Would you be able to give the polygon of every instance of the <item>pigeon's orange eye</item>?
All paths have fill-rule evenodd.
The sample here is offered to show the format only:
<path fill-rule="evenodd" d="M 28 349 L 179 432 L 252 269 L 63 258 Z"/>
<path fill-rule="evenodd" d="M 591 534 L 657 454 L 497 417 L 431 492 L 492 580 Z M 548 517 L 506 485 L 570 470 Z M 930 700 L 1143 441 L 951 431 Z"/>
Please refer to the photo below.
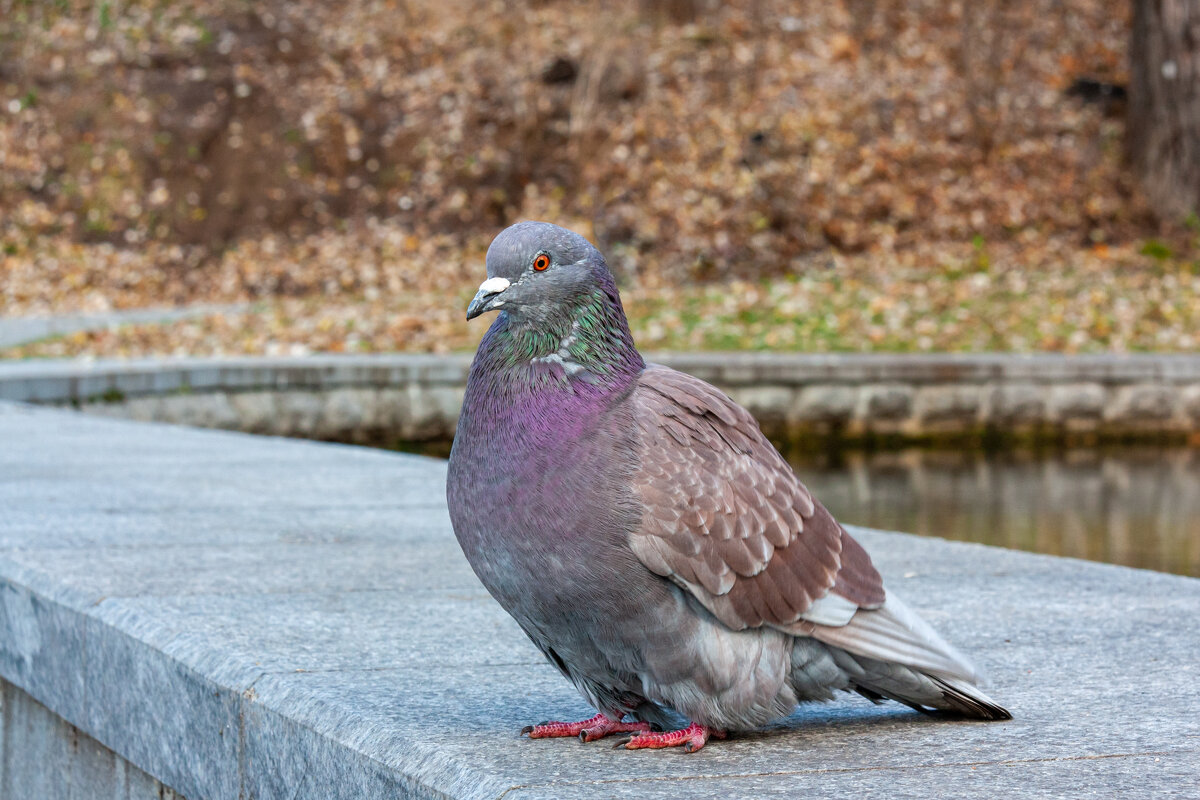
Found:
<path fill-rule="evenodd" d="M 533 268 L 537 271 L 545 271 L 550 265 L 550 257 L 543 253 L 536 256 L 533 262 Z"/>

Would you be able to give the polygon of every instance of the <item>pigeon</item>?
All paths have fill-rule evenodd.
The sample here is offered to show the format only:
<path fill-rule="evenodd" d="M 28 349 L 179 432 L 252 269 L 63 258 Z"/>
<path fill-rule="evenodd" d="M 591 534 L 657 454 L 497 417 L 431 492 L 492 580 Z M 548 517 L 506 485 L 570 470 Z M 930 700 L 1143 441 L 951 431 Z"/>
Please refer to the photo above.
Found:
<path fill-rule="evenodd" d="M 586 742 L 617 733 L 624 749 L 679 747 L 690 753 L 731 732 L 753 729 L 792 714 L 801 702 L 833 700 L 838 691 L 858 693 L 879 704 L 889 698 L 926 713 L 990 720 L 1012 718 L 980 689 L 980 676 L 967 660 L 889 590 L 866 552 L 800 481 L 746 410 L 703 380 L 645 360 L 636 349 L 613 277 L 602 254 L 581 235 L 546 222 L 520 222 L 499 233 L 486 253 L 486 278 L 466 309 L 467 320 L 498 311 L 473 360 L 449 462 L 446 499 L 457 540 L 479 580 L 547 658 L 599 713 L 587 720 L 529 725 L 520 732 L 532 738 L 577 737 Z"/>

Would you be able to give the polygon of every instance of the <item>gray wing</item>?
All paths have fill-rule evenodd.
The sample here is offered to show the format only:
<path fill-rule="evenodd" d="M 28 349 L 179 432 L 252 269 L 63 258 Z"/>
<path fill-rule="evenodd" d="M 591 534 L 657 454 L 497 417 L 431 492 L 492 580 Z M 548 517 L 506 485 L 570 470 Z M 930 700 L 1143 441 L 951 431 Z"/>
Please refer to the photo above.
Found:
<path fill-rule="evenodd" d="M 635 486 L 645 507 L 642 523 L 630 538 L 633 551 L 647 568 L 684 586 L 723 623 L 734 629 L 769 625 L 786 629 L 812 622 L 844 625 L 859 608 L 878 608 L 886 600 L 881 579 L 866 553 L 814 498 L 763 434 L 750 414 L 708 383 L 660 365 L 648 365 L 631 397 L 634 422 L 640 435 L 641 451 Z"/>

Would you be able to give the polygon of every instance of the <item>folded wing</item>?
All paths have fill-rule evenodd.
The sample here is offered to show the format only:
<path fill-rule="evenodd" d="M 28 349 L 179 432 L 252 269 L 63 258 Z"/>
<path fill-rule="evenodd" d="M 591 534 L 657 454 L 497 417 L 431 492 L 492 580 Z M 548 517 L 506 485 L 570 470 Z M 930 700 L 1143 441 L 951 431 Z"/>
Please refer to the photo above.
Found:
<path fill-rule="evenodd" d="M 769 625 L 786 629 L 805 622 L 844 626 L 860 608 L 879 608 L 885 601 L 882 579 L 865 552 L 814 498 L 767 439 L 749 413 L 706 382 L 662 366 L 650 365 L 644 372 L 631 400 L 643 448 L 635 484 L 646 507 L 642 525 L 631 537 L 632 550 L 649 569 L 684 586 L 723 623 L 734 629 Z"/>
<path fill-rule="evenodd" d="M 871 697 L 888 696 L 919 708 L 942 708 L 985 719 L 1007 719 L 1011 715 L 977 688 L 978 676 L 972 664 L 894 596 L 886 595 L 881 578 L 864 550 L 811 494 L 765 437 L 749 413 L 706 382 L 662 366 L 649 365 L 630 398 L 641 443 L 640 464 L 634 483 L 645 506 L 641 525 L 631 536 L 631 548 L 647 568 L 687 589 L 724 624 L 736 630 L 766 625 L 818 640 L 846 653 L 833 653 L 859 690 Z"/>

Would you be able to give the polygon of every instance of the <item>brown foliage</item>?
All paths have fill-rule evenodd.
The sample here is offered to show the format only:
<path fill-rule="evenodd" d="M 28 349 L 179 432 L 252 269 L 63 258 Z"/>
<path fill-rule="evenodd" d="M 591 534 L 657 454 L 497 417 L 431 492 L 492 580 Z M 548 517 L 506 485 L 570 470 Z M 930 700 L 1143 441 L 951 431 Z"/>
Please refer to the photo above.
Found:
<path fill-rule="evenodd" d="M 830 251 L 904 253 L 933 242 L 1068 240 L 1083 246 L 1147 235 L 1151 229 L 1120 160 L 1121 121 L 1063 94 L 1078 73 L 1120 82 L 1128 23 L 1099 0 L 988 0 L 979 4 L 852 0 L 843 5 L 782 2 L 471 2 L 467 0 L 258 3 L 252 11 L 232 0 L 127 3 L 17 4 L 0 15 L 0 153 L 0 208 L 37 222 L 4 234 L 15 248 L 23 237 L 63 230 L 80 240 L 139 247 L 145 242 L 189 245 L 186 257 L 167 259 L 185 272 L 213 269 L 205 254 L 276 231 L 290 236 L 379 217 L 421 242 L 450 237 L 460 252 L 518 218 L 547 218 L 582 229 L 613 254 L 614 266 L 648 284 L 803 271 Z M 242 271 L 235 294 L 299 294 L 323 290 L 342 279 L 268 268 Z M 175 281 L 184 297 L 204 291 L 204 273 Z"/>

